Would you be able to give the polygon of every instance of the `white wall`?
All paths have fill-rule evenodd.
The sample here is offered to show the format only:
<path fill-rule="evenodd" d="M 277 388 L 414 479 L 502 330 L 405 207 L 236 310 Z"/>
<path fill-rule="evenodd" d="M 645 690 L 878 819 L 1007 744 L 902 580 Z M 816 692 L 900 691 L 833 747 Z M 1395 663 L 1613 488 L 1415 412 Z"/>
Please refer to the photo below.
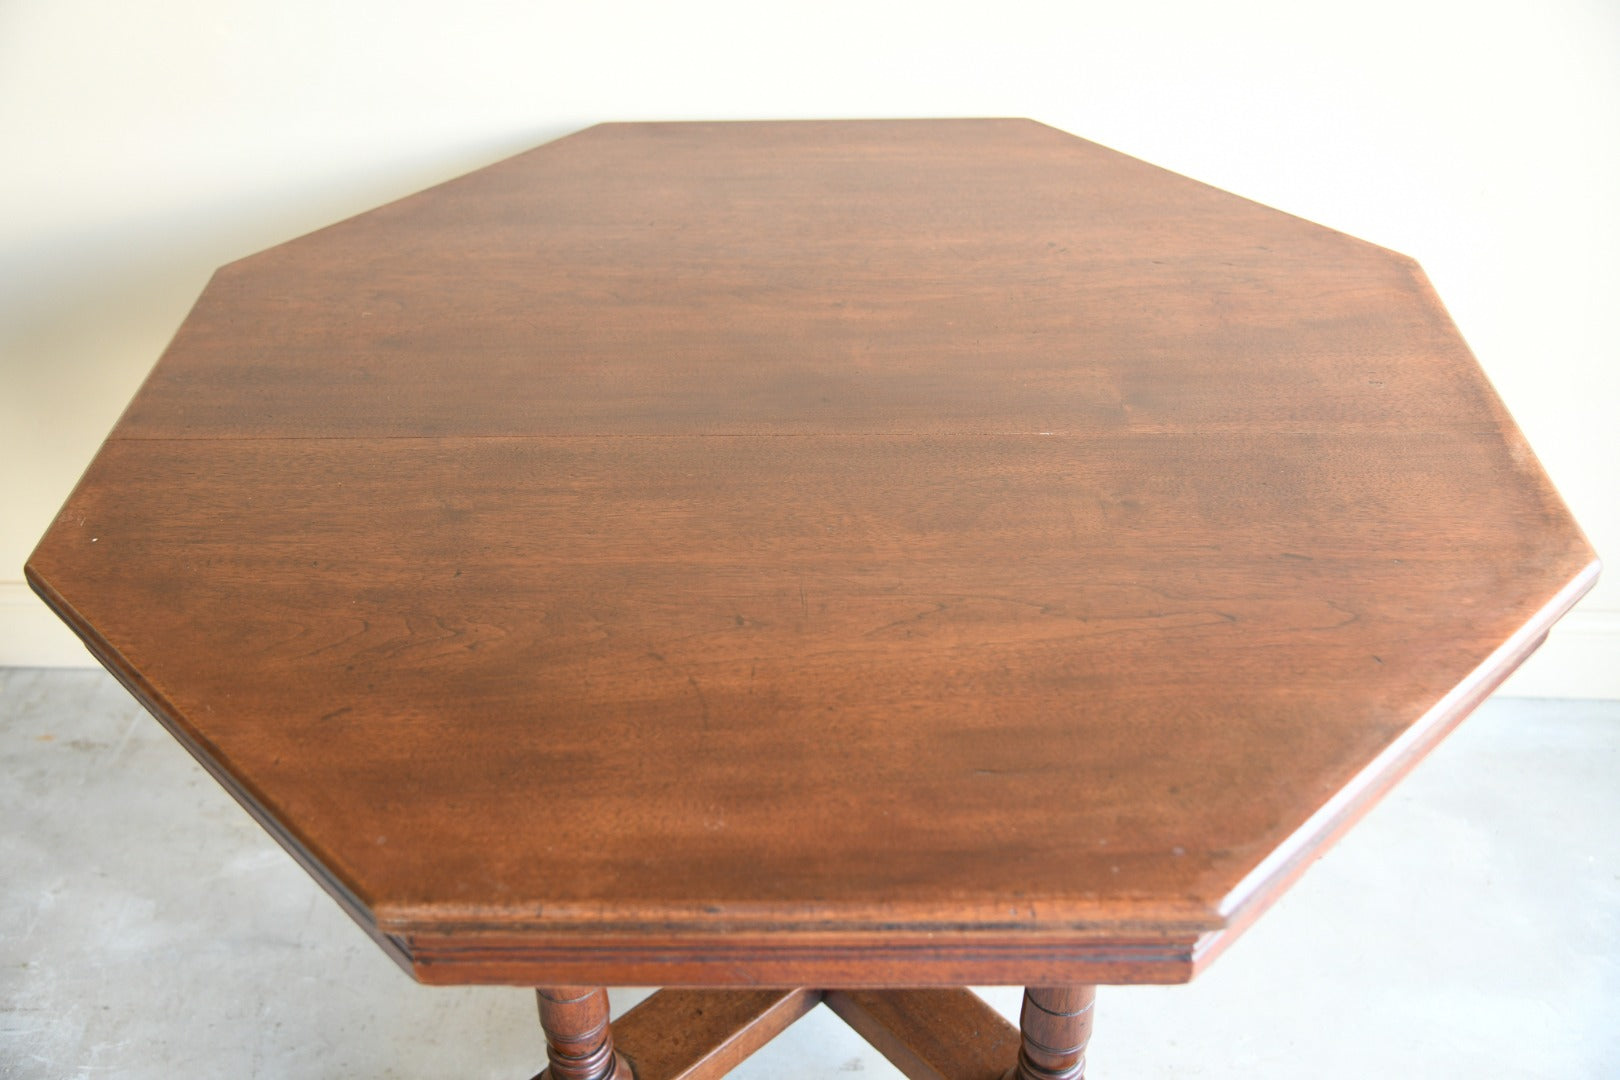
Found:
<path fill-rule="evenodd" d="M 1620 561 L 1620 211 L 1620 6 L 1608 1 L 1275 3 L 992 3 L 567 3 L 284 0 L 0 0 L 0 663 L 87 663 L 85 654 L 24 589 L 20 564 L 216 265 L 601 119 L 1024 114 L 1419 258 L 1598 548 Z M 1513 684 L 1516 692 L 1620 696 L 1620 572 L 1606 579 Z"/>

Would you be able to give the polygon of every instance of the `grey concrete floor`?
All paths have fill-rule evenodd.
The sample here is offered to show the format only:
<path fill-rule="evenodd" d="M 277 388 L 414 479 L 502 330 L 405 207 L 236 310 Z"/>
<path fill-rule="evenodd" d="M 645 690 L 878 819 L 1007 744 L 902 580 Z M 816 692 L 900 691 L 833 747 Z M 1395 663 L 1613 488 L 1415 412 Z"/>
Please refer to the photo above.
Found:
<path fill-rule="evenodd" d="M 98 672 L 0 669 L 0 1075 L 7 1077 L 483 1077 L 527 1080 L 544 1061 L 531 995 L 515 988 L 422 988 L 401 972 L 110 678 Z M 1110 1078 L 1620 1077 L 1620 702 L 1490 701 L 1194 985 L 1103 989 L 1089 1075 Z M 899 1075 L 833 1017 L 820 1008 L 732 1075 L 742 1079 Z M 1012 1017 L 1020 992 L 1002 987 L 980 992 Z M 617 1011 L 646 991 L 613 991 Z"/>

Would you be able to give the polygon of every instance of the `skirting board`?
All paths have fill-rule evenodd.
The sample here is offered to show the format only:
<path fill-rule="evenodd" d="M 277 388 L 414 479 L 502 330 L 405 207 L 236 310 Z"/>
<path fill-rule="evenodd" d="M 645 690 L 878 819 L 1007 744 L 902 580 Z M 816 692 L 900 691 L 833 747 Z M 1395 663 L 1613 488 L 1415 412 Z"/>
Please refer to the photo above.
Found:
<path fill-rule="evenodd" d="M 1497 692 L 1503 696 L 1607 699 L 1620 700 L 1620 611 L 1576 609 L 1553 629 L 1546 644 L 1523 665 Z M 24 582 L 0 582 L 0 667 L 92 667 L 97 665 L 76 637 L 38 600 Z"/>

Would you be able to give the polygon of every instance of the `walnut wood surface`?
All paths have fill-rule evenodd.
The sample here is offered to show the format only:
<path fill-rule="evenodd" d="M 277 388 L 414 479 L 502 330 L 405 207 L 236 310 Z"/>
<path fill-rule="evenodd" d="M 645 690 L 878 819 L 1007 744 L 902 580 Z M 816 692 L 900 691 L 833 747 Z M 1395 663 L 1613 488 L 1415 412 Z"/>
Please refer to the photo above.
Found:
<path fill-rule="evenodd" d="M 1028 987 L 1025 992 L 1020 1017 L 1021 1042 L 1017 1065 L 1008 1071 L 1006 1080 L 1082 1080 L 1086 1069 L 1086 1052 L 1093 1030 L 1096 989 L 1093 985 L 1069 987 Z"/>
<path fill-rule="evenodd" d="M 971 991 L 961 988 L 879 991 L 828 990 L 824 1002 L 910 1080 L 1002 1080 L 1019 1053 L 1020 1033 Z"/>
<path fill-rule="evenodd" d="M 536 1080 L 633 1080 L 626 1062 L 615 1050 L 609 1002 L 605 989 L 598 987 L 551 987 L 536 990 L 540 1022 L 545 1032 L 549 1065 Z"/>
<path fill-rule="evenodd" d="M 655 994 L 612 1023 L 616 1042 L 633 1070 L 635 1080 L 718 1080 L 812 1009 L 823 999 L 818 989 L 742 991 L 664 990 Z"/>
<path fill-rule="evenodd" d="M 1163 981 L 1187 978 L 1514 666 L 1596 577 L 1594 556 L 1412 260 L 1187 180 L 1026 120 L 600 126 L 220 270 L 29 562 L 29 581 L 116 674 L 417 977 L 436 982 L 842 985 Z"/>

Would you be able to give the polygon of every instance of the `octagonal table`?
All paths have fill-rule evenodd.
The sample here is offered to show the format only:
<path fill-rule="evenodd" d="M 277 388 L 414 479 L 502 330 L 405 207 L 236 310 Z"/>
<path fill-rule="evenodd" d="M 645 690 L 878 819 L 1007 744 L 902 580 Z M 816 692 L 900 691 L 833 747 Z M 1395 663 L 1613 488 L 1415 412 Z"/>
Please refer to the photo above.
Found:
<path fill-rule="evenodd" d="M 1186 981 L 1208 964 L 1336 837 L 1523 659 L 1597 575 L 1592 553 L 1412 260 L 1026 120 L 602 125 L 224 267 L 215 276 L 30 560 L 28 580 L 92 651 L 403 967 L 424 982 L 537 985 L 554 1079 L 716 1077 L 822 999 L 912 1077 L 1043 1080 L 1081 1075 L 1093 984 Z M 959 986 L 1026 985 L 1022 1037 Z M 671 986 L 609 1028 L 602 984 Z"/>

